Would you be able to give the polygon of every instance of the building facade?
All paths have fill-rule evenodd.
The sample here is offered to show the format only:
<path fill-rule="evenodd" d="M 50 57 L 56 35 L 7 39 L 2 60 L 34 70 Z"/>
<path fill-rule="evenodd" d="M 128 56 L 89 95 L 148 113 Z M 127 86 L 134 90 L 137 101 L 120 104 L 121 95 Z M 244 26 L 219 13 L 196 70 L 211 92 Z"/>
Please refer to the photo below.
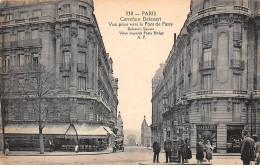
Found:
<path fill-rule="evenodd" d="M 210 140 L 212 145 L 216 147 L 215 152 L 223 153 L 230 152 L 240 152 L 241 142 L 243 131 L 247 130 L 251 135 L 256 134 L 260 137 L 260 101 L 259 103 L 260 77 L 258 72 L 260 69 L 260 47 L 259 43 L 260 39 L 260 0 L 242 0 L 234 1 L 212 0 L 191 0 L 190 11 L 177 38 L 175 38 L 173 47 L 165 63 L 165 67 L 163 71 L 163 79 L 153 93 L 152 101 L 153 107 L 152 134 L 154 138 L 160 134 L 164 137 L 168 136 L 173 140 L 189 138 L 194 149 L 199 139 Z M 156 122 L 156 115 L 160 115 L 162 122 Z M 154 130 L 162 131 L 156 134 Z"/>
<path fill-rule="evenodd" d="M 141 125 L 141 145 L 145 146 L 146 147 L 150 147 L 151 145 L 151 130 L 146 121 L 146 116 L 144 116 L 144 119 Z"/>
<path fill-rule="evenodd" d="M 65 132 L 70 132 L 73 127 L 78 133 L 77 128 L 83 131 L 103 127 L 107 132 L 101 131 L 102 137 L 95 133 L 83 133 L 86 138 L 80 138 L 80 134 L 77 134 L 79 140 L 85 141 L 100 141 L 100 139 L 105 139 L 108 133 L 116 133 L 116 129 L 118 97 L 118 79 L 113 76 L 113 60 L 106 51 L 94 12 L 94 5 L 92 0 L 49 0 L 31 1 L 27 0 L 17 1 L 1 1 L 0 12 L 0 33 L 1 51 L 0 59 L 1 75 L 6 75 L 10 69 L 15 68 L 22 73 L 26 67 L 40 64 L 45 66 L 48 70 L 54 70 L 55 74 L 58 79 L 58 86 L 55 92 L 57 98 L 63 97 L 62 112 L 53 116 L 48 119 L 48 125 L 44 128 L 47 133 L 50 126 L 57 129 L 62 127 L 61 132 L 49 132 L 49 139 L 64 138 Z M 24 130 L 33 130 L 35 126 L 35 119 L 31 114 L 30 108 L 22 110 L 23 103 L 18 104 L 17 102 L 3 109 L 3 120 L 5 120 L 5 138 L 10 144 L 10 148 L 15 150 L 22 149 L 21 147 L 32 147 L 32 149 L 37 148 L 37 145 L 33 145 L 37 140 L 37 136 L 32 136 L 38 132 L 29 131 L 24 133 L 14 132 L 16 127 L 24 127 Z M 27 146 L 19 143 L 19 141 L 23 141 L 26 136 L 30 136 L 26 141 Z M 60 142 L 56 145 L 61 147 Z"/>
<path fill-rule="evenodd" d="M 118 128 L 117 133 L 117 139 L 121 139 L 124 140 L 124 133 L 123 126 L 123 122 L 120 111 L 119 112 L 117 119 L 117 130 Z"/>

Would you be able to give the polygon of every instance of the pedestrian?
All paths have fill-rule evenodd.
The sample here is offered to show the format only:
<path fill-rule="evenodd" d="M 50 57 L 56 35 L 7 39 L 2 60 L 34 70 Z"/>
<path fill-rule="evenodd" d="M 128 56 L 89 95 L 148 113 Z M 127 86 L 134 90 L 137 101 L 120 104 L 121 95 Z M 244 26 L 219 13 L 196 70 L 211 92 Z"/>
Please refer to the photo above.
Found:
<path fill-rule="evenodd" d="M 178 155 L 179 163 L 184 163 L 184 142 L 181 138 L 178 142 Z"/>
<path fill-rule="evenodd" d="M 259 140 L 257 135 L 253 135 L 253 138 L 255 142 L 255 154 L 256 160 L 255 165 L 260 165 L 260 142 L 257 140 Z"/>
<path fill-rule="evenodd" d="M 205 146 L 206 155 L 206 159 L 207 159 L 209 163 L 211 159 L 212 161 L 212 155 L 214 147 L 211 146 L 211 144 L 210 140 L 207 140 L 207 144 Z"/>
<path fill-rule="evenodd" d="M 185 153 L 184 151 L 185 155 L 185 163 L 188 163 L 188 160 L 192 158 L 192 155 L 190 143 L 188 139 L 186 138 L 184 143 L 184 147 Z"/>
<path fill-rule="evenodd" d="M 49 142 L 50 154 L 52 151 L 53 143 L 50 139 Z"/>
<path fill-rule="evenodd" d="M 170 139 L 169 138 L 168 136 L 164 143 L 164 147 L 166 159 L 166 163 L 168 163 L 168 159 L 170 163 L 171 160 L 171 157 L 172 143 Z"/>
<path fill-rule="evenodd" d="M 9 151 L 10 147 L 8 142 L 6 140 L 5 143 L 5 152 L 4 150 L 6 157 L 9 153 Z"/>
<path fill-rule="evenodd" d="M 241 153 L 241 160 L 243 161 L 243 165 L 250 165 L 250 161 L 254 161 L 255 156 L 254 151 L 254 140 L 249 136 L 247 131 L 244 132 L 245 134 L 244 138 L 242 142 Z"/>
<path fill-rule="evenodd" d="M 157 163 L 161 163 L 159 161 L 159 154 L 161 149 L 157 139 L 156 139 L 154 143 L 153 144 L 153 150 L 154 154 L 153 158 L 153 162 L 154 164 L 157 157 Z"/>
<path fill-rule="evenodd" d="M 196 157 L 197 163 L 202 163 L 202 162 L 204 158 L 204 153 L 203 144 L 203 140 L 199 140 L 196 146 Z"/>

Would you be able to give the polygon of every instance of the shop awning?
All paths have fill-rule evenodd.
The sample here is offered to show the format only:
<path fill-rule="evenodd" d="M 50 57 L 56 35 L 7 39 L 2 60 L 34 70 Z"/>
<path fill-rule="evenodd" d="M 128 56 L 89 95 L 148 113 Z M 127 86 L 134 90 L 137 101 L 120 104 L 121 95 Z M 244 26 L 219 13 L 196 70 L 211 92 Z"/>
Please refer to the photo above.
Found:
<path fill-rule="evenodd" d="M 75 128 L 73 124 L 72 123 L 65 134 L 65 138 L 68 139 L 77 139 L 77 133 Z"/>
<path fill-rule="evenodd" d="M 115 136 L 116 138 L 116 136 L 110 128 L 106 126 L 103 126 L 104 129 L 111 135 Z"/>
<path fill-rule="evenodd" d="M 84 124 L 74 124 L 74 126 L 78 135 L 78 139 L 95 138 L 106 138 L 109 134 L 104 128 L 103 126 L 97 125 L 91 125 L 83 123 Z"/>
<path fill-rule="evenodd" d="M 21 124 L 9 124 L 5 126 L 5 134 L 39 134 L 39 128 L 38 124 L 34 123 L 35 124 L 29 123 L 25 123 Z M 46 124 L 44 128 L 43 129 L 43 134 L 50 135 L 54 134 L 61 135 L 65 135 L 65 134 L 68 129 L 70 125 L 71 124 L 60 123 L 62 124 Z"/>

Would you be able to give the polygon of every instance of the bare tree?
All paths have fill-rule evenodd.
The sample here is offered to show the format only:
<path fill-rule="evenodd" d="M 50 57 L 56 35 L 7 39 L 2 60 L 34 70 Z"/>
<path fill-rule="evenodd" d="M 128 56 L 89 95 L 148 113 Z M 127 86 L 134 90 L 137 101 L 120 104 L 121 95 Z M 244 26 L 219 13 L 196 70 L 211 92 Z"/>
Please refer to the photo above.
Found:
<path fill-rule="evenodd" d="M 58 104 L 60 104 L 57 97 L 55 93 L 56 87 L 56 76 L 54 71 L 48 70 L 43 65 L 39 65 L 35 67 L 34 67 L 26 72 L 23 77 L 24 78 L 16 78 L 17 88 L 17 93 L 19 93 L 19 97 L 20 97 L 27 101 L 25 101 L 31 108 L 28 109 L 30 113 L 32 113 L 34 117 L 36 122 L 38 123 L 39 129 L 40 150 L 40 154 L 44 154 L 44 149 L 43 130 L 47 121 L 48 121 L 48 117 L 54 113 L 57 109 Z"/>

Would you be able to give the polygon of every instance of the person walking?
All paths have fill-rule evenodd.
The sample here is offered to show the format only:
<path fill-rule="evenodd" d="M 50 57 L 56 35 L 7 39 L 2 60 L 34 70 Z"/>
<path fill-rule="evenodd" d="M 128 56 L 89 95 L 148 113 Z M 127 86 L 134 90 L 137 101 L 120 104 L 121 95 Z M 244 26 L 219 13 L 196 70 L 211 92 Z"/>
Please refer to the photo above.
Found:
<path fill-rule="evenodd" d="M 204 149 L 202 143 L 203 145 L 203 140 L 199 140 L 199 141 L 196 146 L 196 157 L 197 163 L 202 163 L 202 162 L 204 158 Z"/>
<path fill-rule="evenodd" d="M 185 157 L 185 163 L 188 163 L 188 160 L 192 158 L 192 154 L 189 140 L 186 138 L 184 143 Z"/>
<path fill-rule="evenodd" d="M 154 154 L 153 158 L 153 162 L 154 164 L 157 157 L 157 163 L 161 163 L 159 161 L 159 154 L 161 149 L 157 139 L 156 139 L 154 143 L 153 144 L 153 150 Z"/>
<path fill-rule="evenodd" d="M 209 163 L 211 159 L 212 161 L 212 155 L 214 147 L 211 146 L 211 144 L 210 140 L 207 140 L 207 144 L 205 146 L 206 154 L 206 158 L 208 161 Z"/>
<path fill-rule="evenodd" d="M 169 138 L 168 136 L 164 143 L 164 147 L 166 159 L 166 163 L 168 163 L 168 159 L 170 163 L 171 160 L 171 157 L 172 143 L 170 139 Z"/>
<path fill-rule="evenodd" d="M 255 143 L 255 154 L 256 160 L 255 165 L 260 165 L 260 142 L 257 140 L 259 140 L 257 135 L 253 135 L 252 137 Z"/>
<path fill-rule="evenodd" d="M 181 138 L 178 142 L 178 155 L 179 163 L 184 163 L 184 142 Z"/>
<path fill-rule="evenodd" d="M 243 161 L 243 165 L 250 165 L 250 161 L 254 161 L 255 156 L 254 149 L 254 141 L 248 134 L 248 132 L 245 132 L 245 136 L 242 142 L 241 153 L 241 160 Z"/>

